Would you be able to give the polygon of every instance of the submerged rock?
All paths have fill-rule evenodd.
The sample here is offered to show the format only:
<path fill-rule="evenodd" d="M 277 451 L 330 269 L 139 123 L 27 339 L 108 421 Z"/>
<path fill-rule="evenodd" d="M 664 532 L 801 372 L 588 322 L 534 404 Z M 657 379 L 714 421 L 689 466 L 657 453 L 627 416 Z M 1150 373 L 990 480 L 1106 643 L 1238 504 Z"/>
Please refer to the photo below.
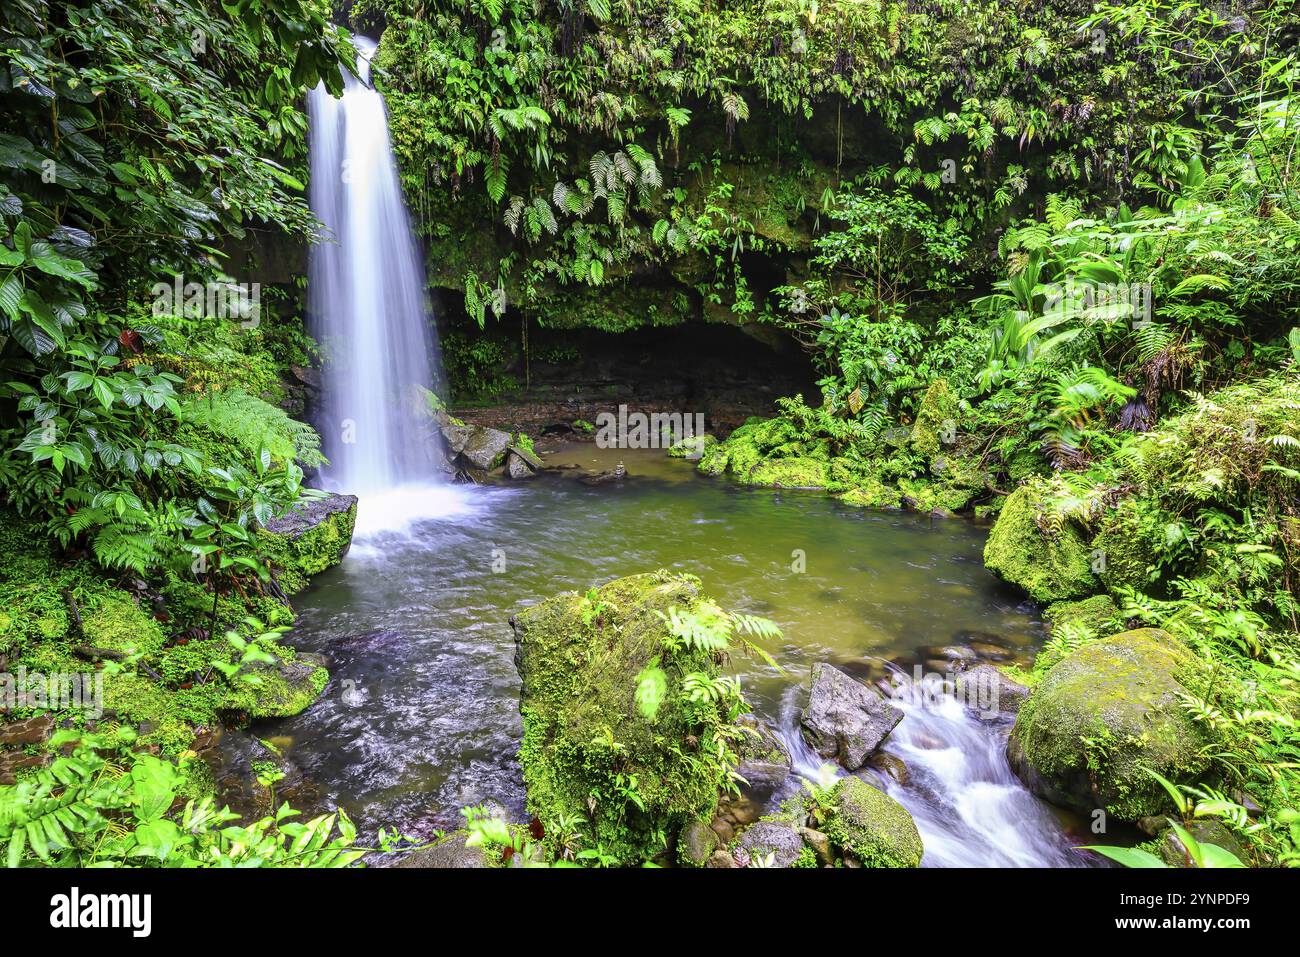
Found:
<path fill-rule="evenodd" d="M 1102 807 L 1117 818 L 1130 821 L 1166 810 L 1169 798 L 1147 769 L 1176 782 L 1197 777 L 1209 764 L 1203 752 L 1210 741 L 1182 707 L 1182 695 L 1194 689 L 1203 677 L 1202 666 L 1193 654 L 1165 631 L 1149 628 L 1130 631 L 1081 646 L 1050 668 L 1020 708 L 1008 746 L 1008 761 L 1029 788 L 1053 803 L 1082 810 Z"/>
<path fill-rule="evenodd" d="M 627 475 L 627 471 L 624 465 L 620 462 L 614 469 L 580 476 L 578 481 L 591 486 L 621 482 Z"/>
<path fill-rule="evenodd" d="M 850 776 L 842 779 L 833 791 L 832 804 L 825 830 L 833 846 L 848 860 L 852 859 L 866 867 L 920 867 L 924 849 L 920 835 L 911 816 L 901 804 L 857 777 Z"/>
<path fill-rule="evenodd" d="M 1067 522 L 1050 535 L 1038 525 L 1039 503 L 1033 488 L 1025 484 L 1008 497 L 987 540 L 984 551 L 985 566 L 1005 580 L 1022 588 L 1035 600 L 1044 603 L 1080 597 L 1094 590 L 1098 584 L 1091 567 L 1089 549 L 1080 534 Z"/>
<path fill-rule="evenodd" d="M 246 820 L 255 820 L 273 812 L 275 806 L 287 802 L 300 811 L 305 810 L 317 799 L 317 790 L 296 763 L 245 731 L 219 731 L 203 736 L 202 744 L 196 742 L 196 751 L 207 765 L 212 777 L 217 807 L 226 806 Z M 283 778 L 266 784 L 266 771 L 273 767 Z"/>
<path fill-rule="evenodd" d="M 292 594 L 306 587 L 310 577 L 338 564 L 345 556 L 351 544 L 358 500 L 355 495 L 331 494 L 323 498 L 303 503 L 279 518 L 268 521 L 260 535 L 281 587 L 286 593 Z"/>
<path fill-rule="evenodd" d="M 855 680 L 840 670 L 826 663 L 818 662 L 813 665 L 811 690 L 808 703 L 802 715 L 801 722 L 805 739 L 823 757 L 837 759 L 848 770 L 857 770 L 903 718 L 903 712 L 889 704 L 878 691 Z"/>

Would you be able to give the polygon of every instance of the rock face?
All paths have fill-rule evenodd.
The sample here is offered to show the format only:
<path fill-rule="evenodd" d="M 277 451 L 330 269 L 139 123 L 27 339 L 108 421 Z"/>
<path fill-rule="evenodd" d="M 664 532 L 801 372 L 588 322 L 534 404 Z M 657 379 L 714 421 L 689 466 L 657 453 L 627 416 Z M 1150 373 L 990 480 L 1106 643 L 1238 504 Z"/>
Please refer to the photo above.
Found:
<path fill-rule="evenodd" d="M 1173 781 L 1187 781 L 1205 770 L 1209 761 L 1200 753 L 1209 742 L 1182 707 L 1181 695 L 1200 682 L 1203 665 L 1167 632 L 1156 629 L 1137 629 L 1083 645 L 1051 667 L 1021 707 L 1008 745 L 1009 763 L 1030 789 L 1053 803 L 1086 811 L 1099 807 L 1125 821 L 1166 811 L 1168 799 L 1161 787 L 1144 769 L 1149 769 Z"/>
<path fill-rule="evenodd" d="M 283 516 L 267 523 L 261 534 L 272 564 L 277 570 L 279 583 L 286 593 L 292 594 L 305 588 L 310 577 L 340 563 L 350 547 L 358 499 L 355 495 L 332 494 L 323 498 L 301 504 Z"/>
<path fill-rule="evenodd" d="M 838 759 L 848 770 L 857 770 L 903 718 L 903 712 L 889 704 L 878 691 L 857 681 L 838 669 L 826 663 L 815 663 L 812 670 L 812 686 L 808 704 L 802 715 L 802 725 L 805 739 L 822 757 Z"/>
<path fill-rule="evenodd" d="M 662 642 L 667 633 L 662 613 L 694 610 L 701 599 L 696 578 L 663 571 L 614 580 L 587 595 L 565 592 L 521 612 L 511 620 L 516 640 L 515 664 L 520 677 L 523 738 L 519 755 L 530 810 L 548 827 L 563 815 L 583 822 L 584 833 L 622 863 L 640 863 L 656 856 L 690 821 L 713 819 L 724 772 L 706 750 L 708 729 L 698 709 L 691 715 L 680 704 L 682 678 L 690 672 L 718 675 L 718 664 L 708 652 L 684 648 L 669 653 Z M 654 662 L 662 669 L 666 692 L 652 721 L 637 702 L 638 677 Z"/>
<path fill-rule="evenodd" d="M 844 855 L 867 867 L 919 867 L 923 854 L 923 844 L 912 817 L 897 801 L 858 778 L 850 776 L 841 780 L 834 791 L 831 811 L 825 829 L 832 845 Z"/>
<path fill-rule="evenodd" d="M 733 848 L 733 856 L 740 866 L 765 866 L 779 868 L 788 868 L 796 865 L 804 855 L 804 842 L 798 826 L 790 821 L 762 820 L 745 830 Z"/>
<path fill-rule="evenodd" d="M 1045 603 L 1088 595 L 1097 588 L 1097 581 L 1092 572 L 1089 549 L 1079 533 L 1067 523 L 1055 534 L 1048 534 L 1038 525 L 1038 502 L 1033 488 L 1025 484 L 1008 497 L 987 540 L 984 552 L 984 565 L 1007 581 L 1022 588 L 1037 601 Z"/>

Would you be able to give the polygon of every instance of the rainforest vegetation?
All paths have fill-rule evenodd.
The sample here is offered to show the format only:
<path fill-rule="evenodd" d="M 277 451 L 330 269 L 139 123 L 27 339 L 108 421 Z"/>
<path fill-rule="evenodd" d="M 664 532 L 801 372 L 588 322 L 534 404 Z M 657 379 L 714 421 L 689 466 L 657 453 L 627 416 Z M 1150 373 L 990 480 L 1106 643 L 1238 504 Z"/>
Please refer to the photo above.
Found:
<path fill-rule="evenodd" d="M 990 525 L 983 563 L 1043 609 L 1051 634 L 1033 665 L 1003 670 L 1030 691 L 1009 755 L 1045 779 L 1068 766 L 1092 782 L 1083 804 L 1125 821 L 1171 816 L 1192 864 L 1300 865 L 1300 22 L 1292 2 L 856 0 L 253 0 L 5 0 L 0 34 L 0 671 L 102 674 L 104 715 L 31 706 L 0 713 L 0 844 L 9 866 L 49 863 L 351 865 L 377 846 L 393 852 L 429 842 L 386 830 L 362 838 L 342 811 L 302 821 L 275 801 L 276 763 L 257 768 L 268 817 L 223 811 L 195 740 L 212 728 L 303 712 L 330 680 L 322 663 L 292 648 L 293 596 L 346 550 L 354 512 L 336 512 L 304 540 L 275 532 L 277 519 L 322 499 L 311 478 L 324 461 L 301 383 L 330 353 L 307 333 L 304 267 L 282 268 L 277 251 L 325 241 L 308 205 L 307 91 L 321 83 L 337 94 L 356 59 L 351 34 L 378 39 L 373 69 L 439 317 L 450 384 L 434 409 L 528 402 L 530 362 L 572 360 L 589 334 L 654 336 L 709 325 L 796 348 L 815 372 L 816 391 L 787 396 L 704 448 L 697 470 L 715 481 L 810 490 L 865 509 L 903 509 Z M 713 810 L 754 748 L 740 688 L 719 665 L 780 632 L 765 619 L 722 610 L 688 577 L 663 572 L 549 600 L 515 622 L 525 702 L 521 756 L 532 824 L 466 809 L 467 840 L 499 861 L 604 865 L 648 862 Z M 1169 742 L 1127 739 L 1055 705 L 1078 669 L 1118 667 L 1174 675 Z M 865 825 L 877 793 L 844 781 L 807 787 L 797 824 L 830 835 L 829 859 L 914 867 L 922 858 L 910 819 L 885 838 Z M 585 694 L 576 665 L 552 659 L 565 623 L 609 648 L 624 714 L 560 715 Z M 267 276 L 255 313 L 215 318 L 157 288 L 234 288 L 252 274 Z M 1102 851 L 1129 865 L 1160 862 L 1155 842 Z M 586 739 L 619 739 L 594 757 Z"/>

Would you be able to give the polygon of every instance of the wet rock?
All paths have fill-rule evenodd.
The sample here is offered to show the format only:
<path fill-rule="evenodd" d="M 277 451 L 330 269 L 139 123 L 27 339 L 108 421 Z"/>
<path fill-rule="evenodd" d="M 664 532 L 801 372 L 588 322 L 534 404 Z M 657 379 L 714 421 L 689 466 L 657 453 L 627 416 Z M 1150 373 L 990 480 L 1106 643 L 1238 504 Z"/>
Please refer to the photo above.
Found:
<path fill-rule="evenodd" d="M 358 499 L 355 495 L 331 494 L 322 498 L 303 502 L 281 517 L 267 522 L 259 536 L 272 566 L 277 570 L 279 583 L 286 593 L 292 594 L 305 588 L 311 577 L 340 563 L 350 549 Z"/>
<path fill-rule="evenodd" d="M 53 716 L 46 714 L 20 721 L 0 725 L 0 745 L 14 745 L 19 746 L 44 744 L 52 733 L 54 722 Z"/>
<path fill-rule="evenodd" d="M 474 869 L 490 866 L 481 847 L 467 845 L 468 831 L 460 830 L 450 834 L 431 847 L 411 852 L 393 866 L 402 868 Z"/>
<path fill-rule="evenodd" d="M 721 817 L 714 819 L 710 826 L 716 835 L 720 844 L 724 846 L 731 844 L 735 836 L 735 830 L 730 821 Z"/>
<path fill-rule="evenodd" d="M 978 656 L 974 650 L 962 645 L 948 645 L 946 646 L 931 646 L 921 650 L 922 657 L 933 660 L 952 663 L 960 663 L 964 664 L 973 663 L 977 660 Z"/>
<path fill-rule="evenodd" d="M 877 690 L 862 684 L 831 665 L 821 662 L 813 664 L 811 693 L 801 720 L 804 735 L 809 744 L 822 757 L 838 759 L 848 770 L 857 770 L 903 718 L 903 712 L 889 704 Z"/>
<path fill-rule="evenodd" d="M 1240 841 L 1219 821 L 1212 819 L 1196 819 L 1183 827 L 1197 844 L 1214 846 L 1226 851 L 1244 863 L 1245 857 Z M 1173 827 L 1166 827 L 1162 832 L 1157 854 L 1169 867 L 1188 868 L 1195 866 L 1192 854 L 1185 845 L 1181 837 Z"/>
<path fill-rule="evenodd" d="M 1004 662 L 1012 659 L 1013 655 L 1007 649 L 985 642 L 974 642 L 968 647 L 978 658 L 992 662 Z"/>
<path fill-rule="evenodd" d="M 825 867 L 833 866 L 834 858 L 829 837 L 821 831 L 805 827 L 800 830 L 800 834 L 805 844 L 813 851 L 819 865 Z"/>
<path fill-rule="evenodd" d="M 199 753 L 211 771 L 215 788 L 217 806 L 226 806 L 246 820 L 254 820 L 271 813 L 273 797 L 275 806 L 287 802 L 302 812 L 317 798 L 316 788 L 295 763 L 267 747 L 255 737 L 244 732 L 227 730 L 215 733 Z M 258 774 L 272 764 L 284 776 L 269 787 L 258 780 Z"/>
<path fill-rule="evenodd" d="M 895 800 L 856 777 L 849 776 L 841 780 L 833 793 L 831 810 L 825 829 L 832 844 L 843 856 L 846 864 L 856 862 L 869 867 L 919 867 L 923 854 L 922 841 L 911 815 Z"/>
<path fill-rule="evenodd" d="M 710 857 L 705 866 L 709 868 L 721 869 L 736 868 L 737 864 L 732 854 L 725 850 L 716 850 Z"/>
<path fill-rule="evenodd" d="M 1015 715 L 1031 692 L 1028 688 L 1010 679 L 991 664 L 980 664 L 959 674 L 956 680 L 956 693 L 958 698 L 981 717 L 990 718 L 1000 715 Z"/>
<path fill-rule="evenodd" d="M 751 790 L 773 791 L 788 778 L 792 768 L 791 758 L 784 744 L 766 724 L 752 714 L 742 716 L 737 722 L 750 730 L 737 746 L 738 760 L 737 773 L 747 781 Z"/>
<path fill-rule="evenodd" d="M 718 847 L 718 834 L 705 822 L 697 820 L 689 823 L 683 828 L 678 837 L 677 853 L 679 862 L 685 866 L 696 867 L 704 866 L 712 854 Z"/>
<path fill-rule="evenodd" d="M 53 756 L 47 753 L 37 754 L 30 754 L 22 752 L 0 753 L 0 785 L 12 785 L 16 783 L 16 776 L 19 771 L 26 769 L 45 766 L 50 763 Z"/>
<path fill-rule="evenodd" d="M 1195 688 L 1203 679 L 1204 665 L 1184 646 L 1165 631 L 1145 627 L 1081 646 L 1050 668 L 1020 708 L 1008 745 L 1008 762 L 1030 789 L 1051 802 L 1085 811 L 1101 806 L 1118 819 L 1130 821 L 1165 811 L 1168 797 L 1147 769 L 1175 782 L 1195 778 L 1207 768 L 1210 739 L 1181 705 L 1190 684 Z M 1104 750 L 1088 743 L 1105 740 Z"/>
<path fill-rule="evenodd" d="M 594 486 L 620 482 L 627 476 L 627 470 L 621 462 L 614 469 L 581 476 L 578 480 L 584 484 Z"/>
<path fill-rule="evenodd" d="M 733 855 L 740 866 L 762 866 L 785 868 L 793 866 L 803 852 L 803 840 L 798 828 L 794 823 L 768 820 L 758 822 L 744 831 L 734 846 Z"/>
<path fill-rule="evenodd" d="M 866 766 L 871 768 L 889 777 L 896 782 L 905 785 L 909 779 L 909 774 L 904 761 L 897 756 L 884 751 L 877 751 L 867 759 Z"/>
<path fill-rule="evenodd" d="M 502 462 L 511 443 L 509 433 L 487 427 L 473 426 L 459 453 L 461 459 L 469 466 L 486 472 Z"/>
<path fill-rule="evenodd" d="M 505 473 L 508 477 L 514 480 L 520 480 L 530 478 L 537 474 L 543 466 L 541 460 L 535 455 L 522 447 L 510 445 L 507 450 Z"/>

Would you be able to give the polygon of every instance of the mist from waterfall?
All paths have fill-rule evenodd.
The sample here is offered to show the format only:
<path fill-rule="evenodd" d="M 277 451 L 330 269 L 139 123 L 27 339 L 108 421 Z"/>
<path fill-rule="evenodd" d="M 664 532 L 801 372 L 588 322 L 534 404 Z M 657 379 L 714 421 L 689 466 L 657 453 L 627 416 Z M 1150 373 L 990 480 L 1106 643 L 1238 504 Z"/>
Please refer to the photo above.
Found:
<path fill-rule="evenodd" d="M 370 61 L 378 44 L 355 36 L 360 79 L 345 72 L 345 89 L 337 99 L 321 85 L 309 95 L 311 207 L 329 232 L 325 241 L 312 247 L 309 272 L 308 304 L 312 330 L 326 354 L 319 422 L 323 449 L 330 462 L 322 471 L 322 485 L 365 496 L 434 481 L 440 477 L 429 435 L 426 390 L 439 391 L 441 367 L 432 315 L 426 303 L 425 278 L 420 249 L 413 234 L 390 143 L 384 98 L 370 85 Z"/>

